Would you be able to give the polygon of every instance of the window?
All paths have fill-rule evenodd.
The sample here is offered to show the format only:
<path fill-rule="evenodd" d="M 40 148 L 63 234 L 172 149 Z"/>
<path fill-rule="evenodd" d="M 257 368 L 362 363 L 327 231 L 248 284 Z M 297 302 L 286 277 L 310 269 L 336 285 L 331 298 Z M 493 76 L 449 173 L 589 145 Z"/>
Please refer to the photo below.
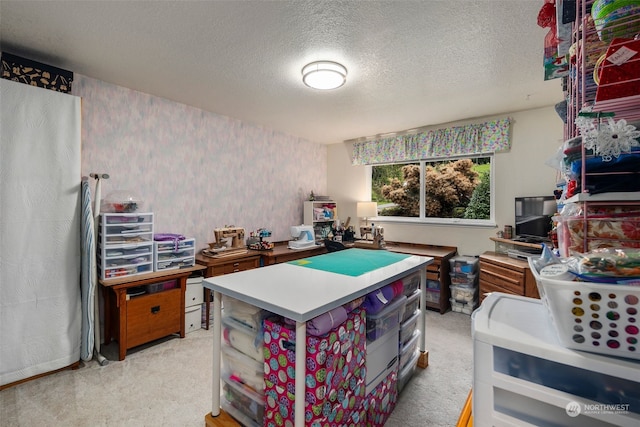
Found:
<path fill-rule="evenodd" d="M 493 187 L 491 167 L 492 155 L 473 156 L 405 163 L 398 163 L 372 166 L 372 200 L 378 203 L 379 216 L 386 217 L 390 220 L 407 220 L 425 222 L 458 223 L 488 225 L 492 224 L 493 205 L 491 197 Z"/>

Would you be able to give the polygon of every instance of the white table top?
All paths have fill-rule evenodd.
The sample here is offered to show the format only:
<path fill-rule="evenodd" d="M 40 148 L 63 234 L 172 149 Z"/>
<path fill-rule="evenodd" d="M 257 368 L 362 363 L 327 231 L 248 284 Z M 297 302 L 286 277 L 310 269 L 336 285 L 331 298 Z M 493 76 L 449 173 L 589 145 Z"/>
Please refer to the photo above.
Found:
<path fill-rule="evenodd" d="M 376 269 L 356 277 L 286 263 L 278 264 L 221 276 L 210 277 L 203 280 L 204 287 L 243 301 L 299 322 L 305 322 L 319 315 L 379 288 L 409 274 L 422 269 L 433 262 L 433 258 L 412 255 L 390 265 Z"/>

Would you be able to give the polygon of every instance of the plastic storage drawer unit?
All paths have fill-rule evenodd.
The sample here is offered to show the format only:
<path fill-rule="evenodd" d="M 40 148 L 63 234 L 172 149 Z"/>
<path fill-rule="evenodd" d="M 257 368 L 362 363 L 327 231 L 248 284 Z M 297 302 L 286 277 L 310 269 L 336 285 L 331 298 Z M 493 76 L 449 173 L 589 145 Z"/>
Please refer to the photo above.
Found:
<path fill-rule="evenodd" d="M 405 306 L 404 313 L 400 322 L 403 323 L 413 316 L 415 312 L 419 309 L 420 303 L 420 297 L 421 293 L 420 290 L 417 290 L 408 297 Z"/>
<path fill-rule="evenodd" d="M 402 312 L 406 303 L 406 297 L 403 295 L 393 301 L 383 310 L 379 313 L 370 315 L 368 313 L 366 319 L 367 341 L 374 341 L 387 333 L 391 329 L 398 326 Z"/>
<path fill-rule="evenodd" d="M 401 323 L 400 328 L 399 340 L 400 344 L 403 344 L 410 340 L 413 336 L 415 331 L 418 330 L 418 322 L 420 315 L 420 311 L 415 311 L 413 315 L 407 320 Z"/>
<path fill-rule="evenodd" d="M 398 388 L 398 392 L 402 391 L 403 389 L 416 372 L 417 368 L 417 364 L 420 354 L 417 350 L 412 356 L 412 358 L 405 365 L 400 371 L 398 375 L 398 382 L 397 386 Z"/>
<path fill-rule="evenodd" d="M 403 284 L 403 293 L 406 297 L 410 295 L 420 288 L 420 272 L 415 272 L 401 279 Z"/>
<path fill-rule="evenodd" d="M 473 409 L 474 425 L 505 425 L 624 426 L 640 426 L 640 364 L 635 360 L 602 355 L 570 349 L 563 346 L 554 330 L 549 312 L 540 300 L 492 292 L 472 316 L 474 362 L 473 373 Z"/>

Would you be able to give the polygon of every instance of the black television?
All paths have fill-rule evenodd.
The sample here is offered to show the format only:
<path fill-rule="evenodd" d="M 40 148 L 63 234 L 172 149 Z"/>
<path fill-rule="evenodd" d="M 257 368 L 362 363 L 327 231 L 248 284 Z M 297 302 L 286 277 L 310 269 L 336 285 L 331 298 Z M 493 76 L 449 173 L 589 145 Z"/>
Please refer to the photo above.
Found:
<path fill-rule="evenodd" d="M 552 223 L 551 218 L 557 211 L 557 204 L 554 196 L 534 196 L 530 197 L 515 197 L 515 239 L 533 243 L 540 243 L 549 239 L 549 233 L 552 228 Z"/>

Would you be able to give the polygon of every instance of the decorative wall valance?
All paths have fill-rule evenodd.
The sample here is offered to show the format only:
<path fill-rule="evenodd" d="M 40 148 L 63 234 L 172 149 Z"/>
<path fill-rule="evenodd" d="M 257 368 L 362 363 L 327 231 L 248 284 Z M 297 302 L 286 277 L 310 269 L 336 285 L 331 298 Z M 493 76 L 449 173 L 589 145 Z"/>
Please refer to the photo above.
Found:
<path fill-rule="evenodd" d="M 426 159 L 455 157 L 462 155 L 489 154 L 510 149 L 511 145 L 510 134 L 510 118 L 477 124 L 425 131 L 411 134 L 407 134 L 354 143 L 352 159 L 352 165 L 366 165 L 418 161 Z"/>

